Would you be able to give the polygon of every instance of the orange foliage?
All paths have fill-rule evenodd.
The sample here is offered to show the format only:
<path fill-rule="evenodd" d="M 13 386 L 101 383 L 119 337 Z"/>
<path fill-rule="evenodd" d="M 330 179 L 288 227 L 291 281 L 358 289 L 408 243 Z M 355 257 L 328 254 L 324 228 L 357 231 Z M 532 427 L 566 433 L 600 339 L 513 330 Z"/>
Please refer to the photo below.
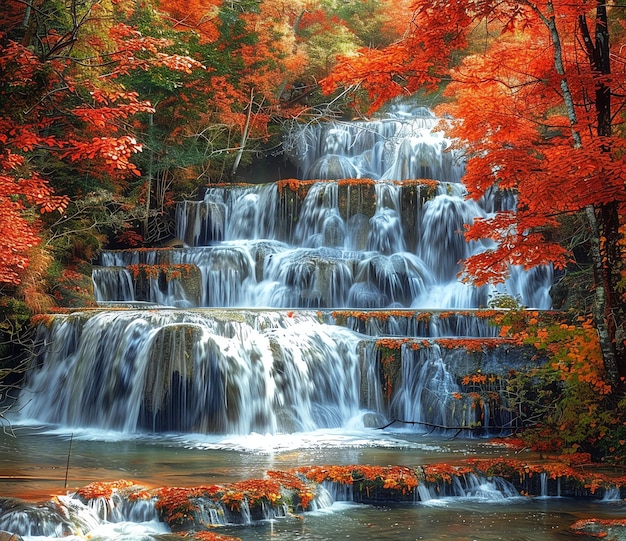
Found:
<path fill-rule="evenodd" d="M 192 264 L 163 264 L 159 265 L 133 264 L 126 267 L 132 274 L 136 280 L 139 276 L 144 276 L 149 279 L 158 279 L 162 274 L 167 281 L 172 280 L 178 280 L 182 278 L 188 278 L 194 270 L 197 270 L 197 266 Z"/>
<path fill-rule="evenodd" d="M 157 499 L 156 508 L 162 512 L 167 523 L 184 527 L 188 521 L 193 520 L 193 514 L 198 508 L 192 499 L 203 497 L 219 502 L 234 511 L 240 511 L 244 501 L 251 506 L 267 503 L 273 506 L 284 505 L 283 490 L 292 491 L 297 499 L 291 502 L 294 508 L 298 506 L 301 510 L 307 510 L 316 495 L 309 484 L 297 477 L 294 473 L 278 471 L 269 471 L 266 479 L 252 479 L 220 485 L 200 486 L 187 488 L 179 487 L 160 488 L 155 493 Z"/>
<path fill-rule="evenodd" d="M 191 538 L 197 541 L 241 541 L 241 539 L 237 537 L 223 535 L 208 531 L 201 531 L 199 532 L 194 532 Z"/>
<path fill-rule="evenodd" d="M 431 483 L 437 483 L 441 482 L 448 483 L 452 482 L 453 478 L 461 476 L 474 471 L 471 467 L 460 465 L 453 465 L 445 463 L 438 464 L 434 464 L 426 465 L 422 467 L 424 473 L 425 481 Z"/>
<path fill-rule="evenodd" d="M 296 491 L 298 497 L 299 505 L 302 510 L 308 510 L 315 496 L 311 489 L 310 485 L 306 483 L 301 479 L 292 473 L 281 471 L 268 471 L 267 476 L 271 479 L 275 480 L 280 483 L 281 486 L 291 490 Z"/>
<path fill-rule="evenodd" d="M 411 16 L 406 19 L 407 31 L 402 39 L 383 49 L 362 49 L 355 55 L 341 57 L 332 74 L 320 83 L 325 92 L 351 86 L 367 92 L 374 110 L 395 96 L 435 87 L 445 78 L 452 79 L 445 91 L 450 100 L 437 111 L 451 119 L 446 125 L 449 135 L 456 139 L 469 158 L 464 179 L 471 197 L 477 199 L 493 188 L 514 190 L 518 198 L 518 212 L 499 212 L 468 225 L 467 240 L 492 239 L 496 246 L 466 260 L 466 279 L 481 284 L 503 280 L 512 264 L 530 267 L 547 264 L 563 269 L 571 256 L 552 233 L 559 226 L 558 215 L 581 211 L 590 205 L 598 207 L 618 202 L 623 207 L 626 201 L 626 141 L 621 134 L 598 136 L 600 105 L 597 91 L 607 88 L 614 100 L 623 100 L 617 109 L 623 108 L 626 85 L 626 64 L 621 56 L 624 40 L 623 27 L 612 33 L 611 77 L 596 66 L 600 45 L 583 34 L 586 26 L 601 25 L 600 4 L 502 1 L 458 2 L 414 0 Z M 473 52 L 451 69 L 455 53 L 461 50 Z M 485 26 L 487 36 L 472 38 L 472 33 Z M 480 48 L 467 49 L 471 39 L 480 40 Z"/>
<path fill-rule="evenodd" d="M 220 487 L 214 485 L 206 487 L 201 486 L 188 488 L 176 487 L 164 487 L 156 490 L 155 494 L 157 498 L 156 509 L 160 511 L 168 525 L 180 526 L 185 524 L 193 517 L 193 513 L 198 509 L 196 505 L 191 502 L 191 498 L 196 498 L 201 496 L 214 497 L 215 493 L 219 491 Z"/>
<path fill-rule="evenodd" d="M 599 344 L 597 332 L 589 319 L 579 318 L 576 324 L 563 322 L 541 322 L 536 316 L 538 312 L 533 312 L 523 328 L 517 327 L 516 331 L 511 334 L 511 340 L 519 344 L 529 344 L 541 351 L 546 351 L 549 355 L 550 368 L 559 374 L 562 381 L 572 381 L 589 384 L 593 391 L 605 396 L 611 392 L 611 387 L 605 378 L 605 371 Z M 501 328 L 501 335 L 510 334 L 513 327 L 505 324 Z"/>
<path fill-rule="evenodd" d="M 383 338 L 376 341 L 376 348 L 396 349 L 400 349 L 405 344 L 409 343 L 412 340 L 408 338 Z"/>
<path fill-rule="evenodd" d="M 296 468 L 297 472 L 318 483 L 326 481 L 342 484 L 351 485 L 365 481 L 369 481 L 382 488 L 400 491 L 403 495 L 412 492 L 419 483 L 415 470 L 401 466 L 379 466 L 359 465 L 337 466 L 315 466 Z"/>
<path fill-rule="evenodd" d="M 188 0 L 181 2 L 178 0 L 159 0 L 159 7 L 171 17 L 173 26 L 176 30 L 195 31 L 200 37 L 201 42 L 215 42 L 219 37 L 219 32 L 216 22 L 222 2 L 221 0 Z"/>
<path fill-rule="evenodd" d="M 608 536 L 608 528 L 615 528 L 626 529 L 626 519 L 606 519 L 591 518 L 587 519 L 579 519 L 568 528 L 575 533 L 587 537 L 604 538 Z M 613 537 L 610 539 L 616 539 L 620 537 Z"/>
<path fill-rule="evenodd" d="M 346 178 L 344 179 L 339 179 L 337 182 L 338 186 L 351 186 L 355 185 L 362 186 L 372 186 L 376 184 L 374 180 L 366 178 Z"/>
<path fill-rule="evenodd" d="M 3 48 L 0 58 L 0 206 L 0 234 L 4 241 L 0 249 L 0 283 L 15 285 L 20 283 L 22 275 L 29 262 L 28 250 L 39 243 L 40 223 L 32 218 L 32 208 L 41 213 L 64 212 L 70 201 L 67 195 L 54 195 L 50 181 L 44 177 L 44 170 L 54 169 L 58 161 L 64 161 L 68 170 L 111 181 L 117 188 L 128 174 L 140 174 L 131 159 L 142 147 L 129 131 L 129 119 L 139 113 L 153 112 L 152 106 L 114 82 L 117 77 L 135 70 L 158 66 L 185 72 L 201 65 L 190 58 L 162 53 L 163 48 L 170 44 L 167 40 L 148 38 L 124 24 L 110 26 L 107 44 L 102 36 L 100 5 L 73 7 L 87 10 L 74 18 L 77 26 L 70 32 L 55 30 L 43 11 L 36 17 L 31 13 L 32 30 L 20 42 L 10 37 L 23 35 L 20 25 L 26 15 L 26 3 L 9 0 L 3 8 L 3 19 L 7 23 L 0 32 Z M 88 56 L 92 69 L 85 65 Z M 80 59 L 74 54 L 80 48 Z"/>
<path fill-rule="evenodd" d="M 219 499 L 232 510 L 240 510 L 241 504 L 244 499 L 252 505 L 264 500 L 275 506 L 281 499 L 280 488 L 280 483 L 272 478 L 268 480 L 250 480 L 242 481 L 230 484 Z"/>
<path fill-rule="evenodd" d="M 109 498 L 111 497 L 113 493 L 119 490 L 135 486 L 135 482 L 124 480 L 116 480 L 118 481 L 106 482 L 95 482 L 80 488 L 77 492 L 78 495 L 86 499 Z"/>
<path fill-rule="evenodd" d="M 482 351 L 485 349 L 494 348 L 499 346 L 506 342 L 504 339 L 492 338 L 464 339 L 456 338 L 451 339 L 439 338 L 435 342 L 442 347 L 448 349 L 463 349 L 469 352 L 475 352 Z"/>
<path fill-rule="evenodd" d="M 550 479 L 565 479 L 592 494 L 601 489 L 626 486 L 626 476 L 616 477 L 594 470 L 590 455 L 585 452 L 565 455 L 551 456 L 541 460 L 533 460 L 503 457 L 468 459 L 456 464 L 444 463 L 429 464 L 416 468 L 400 466 L 348 465 L 332 465 L 302 466 L 289 471 L 268 471 L 266 480 L 255 479 L 220 485 L 189 487 L 165 487 L 149 490 L 124 480 L 105 483 L 93 483 L 79 490 L 78 494 L 86 499 L 109 498 L 117 490 L 129 489 L 129 499 L 143 499 L 156 498 L 156 506 L 167 523 L 176 528 L 185 528 L 197 523 L 199 507 L 191 500 L 195 498 L 205 498 L 222 503 L 234 510 L 239 510 L 244 499 L 252 505 L 265 502 L 275 505 L 282 502 L 282 490 L 293 491 L 297 494 L 300 508 L 306 511 L 314 495 L 309 481 L 320 484 L 327 482 L 350 486 L 369 497 L 373 491 L 388 491 L 385 496 L 390 502 L 413 494 L 420 482 L 434 485 L 451 484 L 455 479 L 471 474 L 502 477 L 518 486 L 523 486 L 524 481 L 538 475 L 545 475 Z M 229 537 L 221 537 L 211 532 L 194 534 L 197 539 L 213 541 L 232 541 Z"/>
<path fill-rule="evenodd" d="M 276 182 L 277 188 L 280 194 L 286 189 L 288 189 L 295 193 L 301 194 L 317 181 L 313 180 L 309 180 L 287 179 L 282 179 Z"/>

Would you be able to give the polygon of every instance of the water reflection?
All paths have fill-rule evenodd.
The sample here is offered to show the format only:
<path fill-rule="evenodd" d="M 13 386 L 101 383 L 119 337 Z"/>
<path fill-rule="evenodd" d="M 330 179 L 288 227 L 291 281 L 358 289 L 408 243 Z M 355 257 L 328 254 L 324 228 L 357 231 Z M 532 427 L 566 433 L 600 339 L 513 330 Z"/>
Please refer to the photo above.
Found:
<path fill-rule="evenodd" d="M 216 436 L 121 434 L 113 432 L 78 430 L 72 433 L 47 427 L 16 427 L 16 437 L 0 435 L 0 497 L 45 497 L 63 492 L 70 441 L 72 446 L 68 474 L 68 490 L 76 489 L 95 480 L 116 480 L 122 478 L 153 486 L 191 486 L 206 483 L 220 483 L 262 477 L 267 470 L 321 464 L 357 464 L 417 466 L 435 462 L 462 460 L 464 456 L 490 456 L 506 454 L 502 448 L 492 446 L 482 440 L 438 439 L 408 432 L 393 432 L 370 429 L 351 430 L 341 429 L 282 435 Z"/>
<path fill-rule="evenodd" d="M 539 501 L 527 499 L 514 505 L 487 503 L 449 502 L 443 506 L 427 506 L 420 504 L 409 506 L 369 506 L 354 504 L 336 504 L 324 513 L 307 514 L 305 520 L 288 520 L 265 523 L 253 528 L 222 528 L 219 532 L 239 537 L 244 541 L 336 541 L 350 539 L 354 540 L 401 541 L 423 540 L 428 541 L 541 541 L 578 539 L 582 537 L 566 530 L 576 519 L 592 515 L 599 516 L 619 515 L 619 510 L 596 503 L 559 499 Z"/>

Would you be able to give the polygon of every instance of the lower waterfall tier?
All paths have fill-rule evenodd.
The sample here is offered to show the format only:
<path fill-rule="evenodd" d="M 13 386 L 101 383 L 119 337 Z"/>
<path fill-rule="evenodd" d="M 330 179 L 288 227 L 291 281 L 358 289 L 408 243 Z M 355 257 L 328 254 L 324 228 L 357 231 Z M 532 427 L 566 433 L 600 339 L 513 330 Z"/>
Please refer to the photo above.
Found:
<path fill-rule="evenodd" d="M 208 434 L 290 433 L 349 426 L 379 427 L 392 422 L 403 422 L 417 430 L 452 429 L 505 431 L 513 426 L 503 393 L 507 371 L 523 366 L 537 352 L 514 346 L 499 335 L 493 320 L 498 312 L 419 314 L 410 312 L 348 313 L 212 310 L 158 310 L 85 311 L 53 317 L 39 328 L 38 347 L 20 397 L 21 418 L 71 427 L 91 427 L 126 432 L 184 432 Z M 456 335 L 465 328 L 465 338 L 450 338 L 452 331 Z M 481 392 L 474 392 L 476 383 L 482 383 Z M 482 338 L 467 338 L 478 333 Z"/>

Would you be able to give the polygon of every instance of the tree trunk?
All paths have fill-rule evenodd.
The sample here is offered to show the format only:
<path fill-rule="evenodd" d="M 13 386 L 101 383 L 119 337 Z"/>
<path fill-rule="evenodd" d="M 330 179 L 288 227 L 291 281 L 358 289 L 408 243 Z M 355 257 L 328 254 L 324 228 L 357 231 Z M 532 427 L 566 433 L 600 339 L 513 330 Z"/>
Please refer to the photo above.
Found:
<path fill-rule="evenodd" d="M 617 287 L 617 282 L 614 278 L 612 268 L 621 269 L 621 261 L 618 207 L 617 202 L 596 208 L 588 207 L 586 211 L 592 237 L 590 254 L 593 264 L 595 288 L 593 314 L 608 380 L 615 390 L 623 390 L 626 374 L 626 366 L 625 349 L 617 321 L 623 321 L 624 312 Z M 610 53 L 607 11 L 604 0 L 597 0 L 596 15 L 595 40 L 592 39 L 584 16 L 578 17 L 582 36 L 592 68 L 598 79 L 594 104 L 597 116 L 597 133 L 599 137 L 610 137 L 612 131 L 611 120 L 611 93 L 605 78 L 610 72 Z M 562 50 L 552 2 L 548 1 L 548 17 L 534 7 L 549 31 L 554 49 L 554 60 L 556 72 L 561 76 L 561 85 L 564 103 L 570 123 L 574 145 L 578 147 L 582 145 L 582 139 L 577 129 L 578 121 L 562 58 Z M 619 279 L 619 269 L 616 273 Z"/>
<path fill-rule="evenodd" d="M 245 149 L 246 144 L 249 132 L 250 124 L 252 113 L 252 109 L 254 101 L 254 88 L 252 88 L 250 92 L 250 101 L 248 107 L 248 111 L 244 128 L 243 127 L 242 134 L 239 149 L 235 158 L 231 172 L 231 175 L 234 176 L 238 168 Z"/>
<path fill-rule="evenodd" d="M 626 311 L 618 289 L 623 261 L 620 244 L 619 204 L 615 201 L 600 206 L 588 214 L 592 231 L 595 237 L 592 252 L 596 290 L 594 302 L 594 316 L 600 339 L 606 369 L 612 385 L 617 389 L 623 388 L 626 375 L 626 352 L 623 341 L 623 330 L 617 321 L 624 321 Z M 591 38 L 585 16 L 579 18 L 582 36 L 593 72 L 597 78 L 594 106 L 596 111 L 597 129 L 598 137 L 607 139 L 606 152 L 612 151 L 608 141 L 612 134 L 611 101 L 611 90 L 607 83 L 607 76 L 611 73 L 610 58 L 610 46 L 607 9 L 604 0 L 597 0 L 595 28 L 595 40 Z"/>
<path fill-rule="evenodd" d="M 149 159 L 146 186 L 146 199 L 145 206 L 144 229 L 143 234 L 145 240 L 149 237 L 150 215 L 152 202 L 151 198 L 153 175 L 154 149 L 153 146 L 153 136 L 154 114 L 150 112 L 148 119 L 148 126 L 150 146 L 149 153 Z"/>

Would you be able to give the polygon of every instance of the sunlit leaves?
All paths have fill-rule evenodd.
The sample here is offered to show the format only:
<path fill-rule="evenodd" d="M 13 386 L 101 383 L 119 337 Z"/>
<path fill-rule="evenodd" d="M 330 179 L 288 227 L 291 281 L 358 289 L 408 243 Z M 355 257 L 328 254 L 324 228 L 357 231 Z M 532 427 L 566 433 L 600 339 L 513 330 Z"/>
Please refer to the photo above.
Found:
<path fill-rule="evenodd" d="M 124 186 L 124 177 L 141 174 L 132 157 L 143 149 L 134 135 L 131 119 L 155 111 L 150 103 L 117 83 L 120 75 L 156 68 L 187 74 L 203 68 L 201 63 L 184 55 L 166 53 L 171 41 L 161 38 L 146 37 L 126 24 L 113 24 L 105 18 L 98 3 L 68 4 L 55 11 L 26 10 L 25 4 L 11 0 L 4 29 L 0 36 L 0 173 L 2 177 L 0 196 L 2 231 L 5 241 L 0 250 L 1 262 L 0 283 L 18 284 L 28 263 L 29 250 L 39 242 L 40 224 L 35 217 L 57 210 L 63 212 L 67 207 L 70 195 L 54 195 L 53 184 L 61 185 L 60 174 L 89 179 L 88 185 L 100 181 L 119 188 Z M 33 27 L 24 38 L 21 23 L 27 21 Z"/>
<path fill-rule="evenodd" d="M 518 212 L 476 221 L 468 230 L 467 239 L 491 238 L 496 244 L 493 248 L 468 260 L 465 271 L 479 283 L 499 280 L 507 274 L 507 264 L 518 264 L 527 267 L 549 263 L 561 268 L 567 261 L 567 254 L 554 233 L 558 227 L 557 218 L 561 215 L 578 212 L 588 206 L 596 206 L 623 199 L 625 181 L 624 142 L 622 138 L 603 138 L 595 135 L 595 117 L 587 112 L 591 105 L 582 106 L 598 84 L 586 63 L 578 63 L 572 66 L 570 81 L 581 109 L 577 115 L 580 125 L 573 126 L 563 112 L 560 75 L 555 72 L 553 55 L 545 27 L 536 24 L 522 33 L 505 34 L 479 55 L 470 56 L 452 72 L 453 80 L 446 91 L 455 101 L 440 108 L 440 114 L 449 114 L 454 119 L 448 123 L 449 133 L 461 142 L 469 156 L 465 182 L 471 197 L 480 198 L 491 188 L 512 189 L 518 196 Z M 564 41 L 564 53 L 575 62 L 575 41 Z M 573 39 L 573 29 L 563 29 L 563 37 Z M 577 144 L 572 135 L 576 130 L 582 143 Z"/>
<path fill-rule="evenodd" d="M 19 284 L 21 276 L 29 264 L 29 249 L 39 243 L 38 228 L 34 217 L 26 212 L 28 205 L 39 209 L 41 213 L 57 210 L 63 211 L 68 203 L 68 199 L 64 197 L 56 197 L 52 195 L 52 191 L 47 182 L 36 173 L 27 178 L 16 178 L 12 175 L 0 174 L 0 236 L 3 240 L 0 246 L 0 284 Z M 13 156 L 13 160 L 8 159 L 6 165 L 22 161 Z M 9 165 L 9 169 L 16 169 Z"/>
<path fill-rule="evenodd" d="M 472 240 L 489 239 L 494 242 L 490 249 L 467 260 L 466 277 L 475 277 L 478 283 L 503 280 L 511 264 L 529 267 L 551 263 L 561 268 L 567 261 L 567 251 L 560 247 L 557 233 L 559 216 L 577 212 L 589 206 L 599 206 L 616 201 L 625 201 L 626 157 L 623 137 L 598 137 L 594 106 L 595 92 L 599 84 L 610 85 L 616 95 L 622 95 L 626 77 L 623 60 L 618 62 L 610 78 L 594 72 L 585 51 L 580 48 L 579 18 L 593 13 L 594 3 L 537 2 L 532 4 L 486 0 L 469 3 L 419 0 L 413 3 L 413 18 L 407 22 L 407 32 L 402 40 L 382 49 L 361 49 L 357 54 L 342 57 L 330 76 L 322 81 L 323 90 L 330 92 L 341 86 L 352 86 L 368 92 L 373 110 L 397 95 L 408 94 L 450 79 L 446 92 L 449 102 L 437 111 L 449 119 L 446 125 L 448 134 L 455 138 L 468 159 L 464 181 L 472 198 L 479 199 L 496 188 L 510 190 L 517 194 L 518 212 L 478 220 L 468 228 L 467 237 Z M 573 98 L 576 122 L 564 107 L 563 86 L 565 79 Z M 555 59 L 554 31 L 559 33 L 565 77 Z M 458 52 L 466 55 L 460 62 Z M 554 26 L 548 26 L 554 14 Z"/>
<path fill-rule="evenodd" d="M 94 103 L 80 105 L 72 109 L 72 113 L 81 120 L 98 128 L 103 128 L 107 127 L 115 129 L 115 123 L 112 121 L 129 118 L 141 112 L 150 113 L 155 112 L 149 101 L 140 101 L 136 92 L 109 91 L 102 89 L 94 88 L 90 93 Z"/>

